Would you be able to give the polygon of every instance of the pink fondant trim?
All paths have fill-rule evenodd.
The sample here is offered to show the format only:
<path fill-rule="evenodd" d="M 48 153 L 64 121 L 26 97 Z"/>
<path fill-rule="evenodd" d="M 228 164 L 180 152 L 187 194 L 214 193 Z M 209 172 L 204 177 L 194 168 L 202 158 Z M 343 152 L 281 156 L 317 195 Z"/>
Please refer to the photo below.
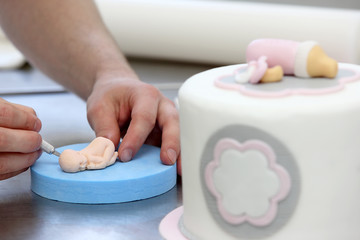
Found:
<path fill-rule="evenodd" d="M 179 228 L 179 222 L 183 213 L 183 206 L 181 206 L 172 211 L 164 217 L 160 223 L 159 228 L 160 233 L 164 239 L 169 240 L 189 240 L 182 233 Z"/>
<path fill-rule="evenodd" d="M 287 171 L 281 166 L 276 163 L 276 157 L 274 151 L 264 142 L 257 140 L 249 140 L 242 144 L 233 139 L 228 138 L 224 138 L 217 143 L 214 150 L 214 159 L 206 166 L 205 173 L 205 181 L 209 190 L 215 197 L 217 201 L 217 206 L 221 216 L 228 222 L 232 224 L 240 224 L 246 222 L 248 222 L 256 226 L 265 226 L 271 223 L 276 217 L 278 206 L 278 202 L 286 198 L 290 190 L 291 184 L 291 180 Z M 226 211 L 222 203 L 222 197 L 216 189 L 213 180 L 213 175 L 215 170 L 219 165 L 222 152 L 229 149 L 234 149 L 243 152 L 247 150 L 254 149 L 262 152 L 267 157 L 270 169 L 271 169 L 278 175 L 280 182 L 280 188 L 277 194 L 270 199 L 270 206 L 268 212 L 264 216 L 255 218 L 245 214 L 241 215 L 233 215 Z"/>
<path fill-rule="evenodd" d="M 287 89 L 277 92 L 269 92 L 252 90 L 245 87 L 244 85 L 235 83 L 231 84 L 222 82 L 221 79 L 234 75 L 236 72 L 246 68 L 246 64 L 238 68 L 231 74 L 223 75 L 215 79 L 214 85 L 218 87 L 225 89 L 238 91 L 243 94 L 249 96 L 253 97 L 268 98 L 277 98 L 289 96 L 294 95 L 321 95 L 328 94 L 340 91 L 345 88 L 345 84 L 359 80 L 360 76 L 360 72 L 354 70 L 349 68 L 343 67 L 339 69 L 353 72 L 354 74 L 353 76 L 345 77 L 339 79 L 339 84 L 335 86 L 321 89 Z"/>

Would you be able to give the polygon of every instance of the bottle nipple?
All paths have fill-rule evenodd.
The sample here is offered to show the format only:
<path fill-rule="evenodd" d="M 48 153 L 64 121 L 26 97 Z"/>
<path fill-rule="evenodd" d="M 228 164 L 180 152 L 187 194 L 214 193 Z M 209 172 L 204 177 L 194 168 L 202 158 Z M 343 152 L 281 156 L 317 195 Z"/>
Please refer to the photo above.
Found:
<path fill-rule="evenodd" d="M 332 78 L 336 77 L 338 70 L 338 62 L 326 55 L 326 54 L 320 46 L 316 45 L 310 50 L 307 61 L 307 70 L 310 77 L 323 77 Z"/>
<path fill-rule="evenodd" d="M 269 68 L 267 69 L 264 75 L 261 80 L 262 83 L 266 83 L 282 81 L 280 80 L 283 78 L 284 74 L 282 67 L 279 65 L 276 66 L 271 68 Z"/>

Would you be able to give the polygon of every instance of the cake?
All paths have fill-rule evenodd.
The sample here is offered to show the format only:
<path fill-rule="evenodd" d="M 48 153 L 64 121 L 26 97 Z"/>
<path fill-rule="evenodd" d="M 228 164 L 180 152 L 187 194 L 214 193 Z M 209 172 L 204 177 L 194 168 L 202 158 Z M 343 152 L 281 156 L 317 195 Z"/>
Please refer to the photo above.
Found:
<path fill-rule="evenodd" d="M 182 159 L 183 206 L 170 213 L 160 224 L 160 230 L 164 239 L 192 239 L 209 240 L 213 239 L 310 240 L 360 239 L 360 126 L 360 66 L 335 62 L 325 54 L 316 42 L 308 41 L 302 43 L 276 39 L 259 39 L 251 43 L 246 51 L 248 63 L 215 68 L 195 75 L 186 81 L 179 91 L 179 101 Z"/>

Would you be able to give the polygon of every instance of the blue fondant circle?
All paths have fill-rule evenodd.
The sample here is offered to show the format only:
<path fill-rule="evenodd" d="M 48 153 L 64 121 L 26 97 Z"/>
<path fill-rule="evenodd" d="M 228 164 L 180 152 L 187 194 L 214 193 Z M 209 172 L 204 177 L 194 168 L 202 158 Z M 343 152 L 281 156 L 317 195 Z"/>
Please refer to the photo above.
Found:
<path fill-rule="evenodd" d="M 143 145 L 132 161 L 126 163 L 117 161 L 111 166 L 104 169 L 96 170 L 90 170 L 74 173 L 67 173 L 62 170 L 58 163 L 58 157 L 44 153 L 31 168 L 31 187 L 32 191 L 41 196 L 46 198 L 65 202 L 91 204 L 119 203 L 140 200 L 156 196 L 166 192 L 175 186 L 176 182 L 176 165 L 168 166 L 163 164 L 160 160 L 160 148 L 148 145 Z M 86 147 L 89 143 L 81 143 L 62 147 L 57 149 L 60 152 L 66 149 L 72 149 L 78 151 Z"/>

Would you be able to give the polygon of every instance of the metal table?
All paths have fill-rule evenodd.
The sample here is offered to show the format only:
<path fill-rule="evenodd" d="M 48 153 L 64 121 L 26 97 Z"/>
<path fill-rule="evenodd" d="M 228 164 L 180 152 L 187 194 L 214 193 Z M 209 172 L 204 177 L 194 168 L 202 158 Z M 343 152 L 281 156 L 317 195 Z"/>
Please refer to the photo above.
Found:
<path fill-rule="evenodd" d="M 9 240 L 27 239 L 32 240 L 50 239 L 54 240 L 59 239 L 95 240 L 116 239 L 161 239 L 158 229 L 159 223 L 165 215 L 181 204 L 181 180 L 173 189 L 168 192 L 156 197 L 140 201 L 116 204 L 92 205 L 67 203 L 49 200 L 37 195 L 30 190 L 30 173 L 28 171 L 11 179 L 5 180 L 0 182 L 0 239 Z"/>

